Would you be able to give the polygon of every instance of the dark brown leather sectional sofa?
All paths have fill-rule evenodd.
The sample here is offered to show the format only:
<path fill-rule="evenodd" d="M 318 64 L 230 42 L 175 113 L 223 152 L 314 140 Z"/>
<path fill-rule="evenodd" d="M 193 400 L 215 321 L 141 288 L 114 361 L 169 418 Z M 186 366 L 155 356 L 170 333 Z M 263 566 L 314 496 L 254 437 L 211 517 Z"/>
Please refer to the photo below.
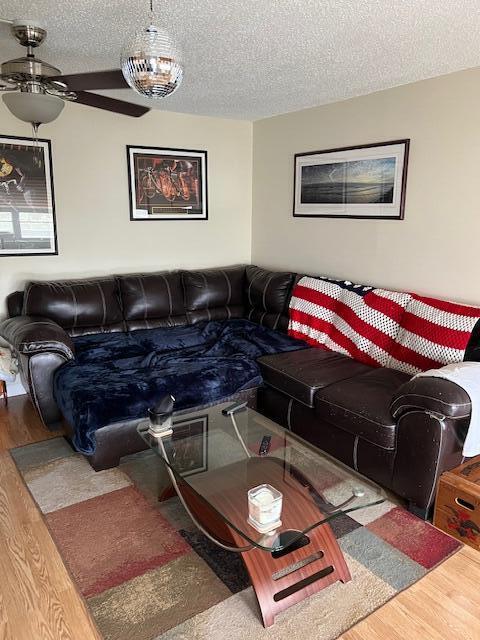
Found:
<path fill-rule="evenodd" d="M 439 474 L 462 461 L 462 445 L 470 414 L 470 398 L 460 387 L 446 380 L 424 377 L 414 380 L 397 370 L 370 367 L 338 353 L 313 348 L 261 357 L 258 361 L 264 382 L 257 392 L 257 406 L 259 410 L 356 470 L 406 499 L 411 510 L 425 518 L 432 507 Z M 22 379 L 44 423 L 50 428 L 57 428 L 63 421 L 53 395 L 53 376 L 60 366 L 75 357 L 74 337 L 80 335 L 186 325 L 204 321 L 243 318 L 286 333 L 288 321 L 288 303 L 297 274 L 267 271 L 253 266 L 150 274 L 138 274 L 59 283 L 29 283 L 24 292 L 11 293 L 7 302 L 9 318 L 0 323 L 0 335 L 10 343 L 19 357 Z M 97 451 L 90 461 L 98 469 L 114 465 L 120 456 L 143 448 L 132 423 L 105 426 L 97 431 Z"/>
<path fill-rule="evenodd" d="M 453 383 L 444 379 L 423 377 L 412 380 L 407 374 L 391 369 L 369 367 L 338 353 L 312 348 L 305 351 L 279 354 L 258 359 L 265 384 L 258 392 L 257 401 L 260 411 L 351 467 L 407 500 L 410 510 L 421 517 L 427 517 L 433 505 L 438 478 L 442 472 L 458 465 L 462 460 L 462 445 L 470 414 L 470 399 L 464 390 Z"/>

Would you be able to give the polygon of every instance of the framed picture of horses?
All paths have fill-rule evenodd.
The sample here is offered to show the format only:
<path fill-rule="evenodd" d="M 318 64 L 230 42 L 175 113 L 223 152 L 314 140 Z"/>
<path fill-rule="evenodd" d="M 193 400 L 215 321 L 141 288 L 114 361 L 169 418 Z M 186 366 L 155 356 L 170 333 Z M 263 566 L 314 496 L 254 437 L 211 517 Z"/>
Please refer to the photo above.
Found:
<path fill-rule="evenodd" d="M 49 140 L 0 135 L 0 256 L 57 255 L 57 247 L 51 145 Z"/>
<path fill-rule="evenodd" d="M 208 220 L 207 187 L 207 151 L 147 147 L 127 146 L 127 155 L 131 220 Z"/>

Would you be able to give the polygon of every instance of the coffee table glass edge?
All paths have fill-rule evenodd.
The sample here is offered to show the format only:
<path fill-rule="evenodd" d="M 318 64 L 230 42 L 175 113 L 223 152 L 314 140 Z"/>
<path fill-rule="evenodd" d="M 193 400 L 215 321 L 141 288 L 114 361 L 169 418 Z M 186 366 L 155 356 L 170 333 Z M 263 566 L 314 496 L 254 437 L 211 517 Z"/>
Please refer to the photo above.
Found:
<path fill-rule="evenodd" d="M 186 485 L 201 499 L 206 501 L 212 510 L 248 544 L 272 552 L 279 552 L 292 546 L 312 530 L 341 516 L 383 503 L 386 497 L 382 488 L 295 434 L 250 408 L 238 412 L 231 417 L 222 415 L 222 409 L 231 403 L 221 403 L 205 409 L 173 416 L 173 434 L 159 438 L 150 434 L 148 420 L 141 422 L 136 430 L 150 449 L 156 453 L 173 475 L 177 485 Z M 263 534 L 248 523 L 248 490 L 263 483 L 269 484 L 285 495 L 282 512 L 287 518 L 276 530 Z M 259 455 L 260 444 L 265 435 L 270 436 L 270 447 L 267 455 Z"/>

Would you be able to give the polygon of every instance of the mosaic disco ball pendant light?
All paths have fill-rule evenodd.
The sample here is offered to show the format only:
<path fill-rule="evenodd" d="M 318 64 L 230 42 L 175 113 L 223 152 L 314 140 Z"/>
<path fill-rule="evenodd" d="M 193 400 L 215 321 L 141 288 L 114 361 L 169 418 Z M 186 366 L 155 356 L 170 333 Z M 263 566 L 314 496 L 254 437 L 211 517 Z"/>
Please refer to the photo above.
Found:
<path fill-rule="evenodd" d="M 126 81 L 132 89 L 141 95 L 150 98 L 163 98 L 169 96 L 180 86 L 183 76 L 183 71 L 180 61 L 180 53 L 173 43 L 169 35 L 165 30 L 157 28 L 153 23 L 153 0 L 150 0 L 150 6 L 151 24 L 145 29 L 136 33 L 130 41 L 125 44 L 121 57 L 121 68 Z"/>

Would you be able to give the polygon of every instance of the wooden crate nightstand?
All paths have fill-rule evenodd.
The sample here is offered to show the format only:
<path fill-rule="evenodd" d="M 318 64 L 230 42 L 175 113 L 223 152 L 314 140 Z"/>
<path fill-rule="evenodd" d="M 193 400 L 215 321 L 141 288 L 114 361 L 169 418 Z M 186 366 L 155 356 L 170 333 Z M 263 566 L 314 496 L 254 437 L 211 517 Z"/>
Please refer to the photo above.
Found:
<path fill-rule="evenodd" d="M 435 506 L 434 521 L 435 526 L 475 549 L 480 550 L 480 455 L 450 471 L 443 473 L 439 481 Z"/>

